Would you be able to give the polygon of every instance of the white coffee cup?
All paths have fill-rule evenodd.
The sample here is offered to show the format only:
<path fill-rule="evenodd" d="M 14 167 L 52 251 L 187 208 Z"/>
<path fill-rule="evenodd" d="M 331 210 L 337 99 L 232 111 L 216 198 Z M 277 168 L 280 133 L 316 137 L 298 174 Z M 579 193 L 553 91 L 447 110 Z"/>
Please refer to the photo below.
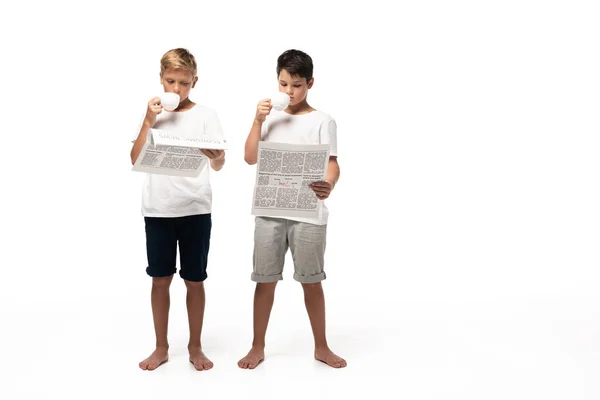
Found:
<path fill-rule="evenodd" d="M 159 95 L 160 101 L 163 108 L 164 109 L 168 111 L 172 111 L 176 109 L 178 106 L 180 101 L 180 97 L 178 94 L 170 92 L 164 92 Z"/>
<path fill-rule="evenodd" d="M 282 111 L 286 109 L 288 106 L 290 102 L 290 97 L 285 93 L 281 92 L 277 92 L 271 99 L 271 104 L 273 108 L 274 109 L 278 111 Z"/>

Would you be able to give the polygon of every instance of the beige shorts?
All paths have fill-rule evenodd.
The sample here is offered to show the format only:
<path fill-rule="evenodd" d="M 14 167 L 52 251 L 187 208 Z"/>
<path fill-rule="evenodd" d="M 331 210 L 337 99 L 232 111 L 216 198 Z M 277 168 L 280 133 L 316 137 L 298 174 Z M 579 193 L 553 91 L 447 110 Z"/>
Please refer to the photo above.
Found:
<path fill-rule="evenodd" d="M 283 279 L 282 275 L 285 256 L 289 246 L 293 259 L 295 272 L 292 278 L 302 283 L 315 283 L 320 282 L 326 278 L 324 270 L 324 255 L 326 243 L 326 225 L 318 225 L 279 218 L 263 217 L 256 217 L 255 222 L 253 267 L 252 280 L 259 283 L 275 282 Z"/>

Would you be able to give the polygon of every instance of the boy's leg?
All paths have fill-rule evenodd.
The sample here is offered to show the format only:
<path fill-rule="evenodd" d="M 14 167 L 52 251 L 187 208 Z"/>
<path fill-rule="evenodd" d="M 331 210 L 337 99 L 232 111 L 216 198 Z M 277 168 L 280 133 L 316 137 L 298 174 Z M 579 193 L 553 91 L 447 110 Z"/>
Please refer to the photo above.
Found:
<path fill-rule="evenodd" d="M 326 243 L 326 225 L 317 225 L 299 222 L 291 222 L 288 234 L 295 268 L 294 279 L 302 283 L 306 308 L 310 321 L 315 343 L 314 358 L 336 368 L 346 367 L 346 361 L 332 352 L 328 345 L 326 337 L 325 302 L 321 281 L 326 278 L 324 270 L 324 255 Z"/>
<path fill-rule="evenodd" d="M 189 359 L 197 370 L 209 370 L 214 366 L 212 362 L 202 351 L 201 338 L 205 305 L 205 294 L 203 282 L 194 282 L 185 280 L 187 291 L 186 302 L 188 314 L 190 337 L 188 345 Z"/>
<path fill-rule="evenodd" d="M 325 307 L 324 295 L 321 282 L 317 283 L 303 284 L 305 304 L 311 325 L 315 342 L 315 350 L 314 355 L 315 359 L 323 362 L 335 368 L 341 368 L 346 366 L 346 361 L 332 352 L 328 346 L 326 338 Z"/>
<path fill-rule="evenodd" d="M 245 369 L 254 369 L 264 358 L 264 353 L 266 332 L 274 300 L 274 294 L 277 282 L 269 283 L 257 283 L 255 291 L 253 315 L 253 330 L 254 336 L 251 349 L 247 355 L 238 362 L 238 366 Z"/>
<path fill-rule="evenodd" d="M 140 368 L 147 370 L 153 370 L 168 360 L 168 317 L 170 305 L 169 288 L 175 271 L 176 253 L 176 237 L 172 218 L 145 218 L 146 230 L 146 239 L 148 263 L 147 272 L 152 278 L 151 301 L 156 339 L 156 347 L 153 353 L 139 364 Z"/>
<path fill-rule="evenodd" d="M 140 368 L 146 370 L 153 370 L 168 360 L 168 349 L 169 347 L 167 338 L 168 326 L 168 317 L 170 305 L 170 300 L 169 289 L 173 276 L 158 278 L 153 278 L 151 294 L 151 301 L 156 339 L 156 347 L 153 353 L 146 359 L 139 363 Z"/>
<path fill-rule="evenodd" d="M 197 370 L 207 370 L 212 368 L 213 364 L 202 351 L 201 338 L 205 306 L 205 293 L 203 281 L 208 277 L 206 272 L 212 222 L 210 213 L 185 217 L 178 219 L 178 232 L 181 266 L 180 275 L 184 280 L 187 290 L 186 301 L 190 336 L 188 345 L 189 359 Z"/>
<path fill-rule="evenodd" d="M 253 321 L 254 335 L 252 347 L 248 354 L 238 362 L 238 366 L 245 369 L 254 369 L 264 358 L 264 352 L 266 332 L 274 300 L 274 294 L 277 282 L 282 279 L 282 274 L 285 256 L 288 247 L 286 233 L 286 220 L 275 218 L 257 217 L 255 222 L 253 267 L 252 280 L 257 282 L 254 299 Z"/>

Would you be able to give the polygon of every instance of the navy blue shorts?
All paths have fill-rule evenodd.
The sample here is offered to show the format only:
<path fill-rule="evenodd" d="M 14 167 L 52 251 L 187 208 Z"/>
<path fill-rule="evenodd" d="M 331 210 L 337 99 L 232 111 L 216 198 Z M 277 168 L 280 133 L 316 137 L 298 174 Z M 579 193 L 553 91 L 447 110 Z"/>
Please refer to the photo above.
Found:
<path fill-rule="evenodd" d="M 210 213 L 172 218 L 145 217 L 146 242 L 148 265 L 146 272 L 152 277 L 166 277 L 175 274 L 176 266 L 177 244 L 179 244 L 180 274 L 181 278 L 189 281 L 200 282 L 207 278 L 206 272 L 212 222 Z"/>

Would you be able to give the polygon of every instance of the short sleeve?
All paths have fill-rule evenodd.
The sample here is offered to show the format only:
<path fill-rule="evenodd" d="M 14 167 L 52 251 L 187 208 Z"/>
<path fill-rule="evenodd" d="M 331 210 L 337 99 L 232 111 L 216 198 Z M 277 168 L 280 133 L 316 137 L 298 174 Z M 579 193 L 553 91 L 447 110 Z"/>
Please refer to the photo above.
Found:
<path fill-rule="evenodd" d="M 320 144 L 330 144 L 330 156 L 337 156 L 337 127 L 336 123 L 332 118 L 328 121 L 324 122 L 321 126 L 319 134 L 320 136 Z"/>
<path fill-rule="evenodd" d="M 211 110 L 208 115 L 205 121 L 205 134 L 209 137 L 225 141 L 225 139 L 220 121 L 215 111 Z"/>
<path fill-rule="evenodd" d="M 138 123 L 137 128 L 133 133 L 131 140 L 132 143 L 135 143 L 142 127 L 145 117 L 145 113 L 141 115 L 141 116 Z"/>

